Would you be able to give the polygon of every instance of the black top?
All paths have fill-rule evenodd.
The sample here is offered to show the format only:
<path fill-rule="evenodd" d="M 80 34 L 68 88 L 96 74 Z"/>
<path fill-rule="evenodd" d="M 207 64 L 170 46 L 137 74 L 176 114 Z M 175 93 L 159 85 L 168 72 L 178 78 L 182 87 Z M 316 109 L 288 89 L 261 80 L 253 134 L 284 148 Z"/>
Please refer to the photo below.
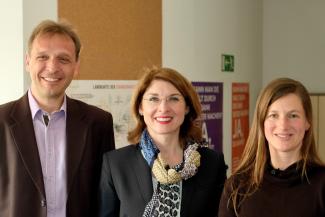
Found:
<path fill-rule="evenodd" d="M 100 217 L 116 217 L 120 216 L 137 217 L 141 217 L 147 204 L 151 199 L 153 191 L 152 177 L 151 170 L 144 158 L 138 145 L 131 145 L 106 153 L 103 158 L 103 163 L 100 187 L 100 198 L 101 202 L 100 213 Z M 226 178 L 226 167 L 222 153 L 218 153 L 208 148 L 198 148 L 201 158 L 201 165 L 199 166 L 197 174 L 187 180 L 183 181 L 182 187 L 181 214 L 182 217 L 215 217 L 218 212 L 218 204 L 223 189 L 223 185 Z"/>
<path fill-rule="evenodd" d="M 284 171 L 274 169 L 270 166 L 267 167 L 264 174 L 264 179 L 259 189 L 245 200 L 238 211 L 240 217 L 320 217 L 325 217 L 325 168 L 318 166 L 308 166 L 307 171 L 307 177 L 301 177 L 301 170 L 297 170 L 297 164 L 293 164 Z M 228 208 L 227 204 L 229 197 L 229 184 L 230 180 L 227 180 L 223 194 L 220 202 L 219 213 L 219 217 L 232 217 L 236 216 L 232 208 Z"/>

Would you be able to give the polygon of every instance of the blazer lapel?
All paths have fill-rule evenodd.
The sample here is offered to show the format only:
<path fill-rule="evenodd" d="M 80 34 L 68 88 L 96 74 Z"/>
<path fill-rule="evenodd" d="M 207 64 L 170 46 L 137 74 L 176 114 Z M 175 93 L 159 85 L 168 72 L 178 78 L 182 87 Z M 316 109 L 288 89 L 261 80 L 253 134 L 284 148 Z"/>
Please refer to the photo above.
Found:
<path fill-rule="evenodd" d="M 140 149 L 138 145 L 137 146 L 134 150 L 135 150 L 135 153 L 130 156 L 130 163 L 132 166 L 136 175 L 136 179 L 138 183 L 139 188 L 144 200 L 145 204 L 147 204 L 151 199 L 153 192 L 152 178 L 151 174 L 151 170 L 149 166 L 146 162 L 143 157 Z"/>
<path fill-rule="evenodd" d="M 77 104 L 77 103 L 68 97 L 67 98 L 67 119 L 66 123 L 67 151 L 67 181 L 68 183 L 67 188 L 68 194 L 69 194 L 74 179 L 78 170 L 79 165 L 81 161 L 82 155 L 83 154 L 86 142 L 86 138 L 88 130 L 88 125 L 82 120 L 85 114 Z"/>
<path fill-rule="evenodd" d="M 11 113 L 11 117 L 14 123 L 10 126 L 12 135 L 13 138 L 23 162 L 34 183 L 41 194 L 45 199 L 45 193 L 43 177 L 40 159 L 37 144 L 33 125 L 32 118 L 29 106 L 28 97 L 26 93 L 22 98 L 18 100 L 16 105 L 13 109 Z"/>

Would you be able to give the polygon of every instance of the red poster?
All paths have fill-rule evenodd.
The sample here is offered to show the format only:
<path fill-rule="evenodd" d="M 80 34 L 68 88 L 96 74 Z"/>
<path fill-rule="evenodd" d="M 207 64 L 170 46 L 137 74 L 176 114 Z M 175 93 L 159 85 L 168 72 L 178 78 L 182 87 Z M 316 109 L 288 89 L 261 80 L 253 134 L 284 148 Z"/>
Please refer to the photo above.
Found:
<path fill-rule="evenodd" d="M 249 83 L 233 83 L 232 86 L 232 172 L 237 166 L 244 148 L 248 136 L 249 128 Z"/>

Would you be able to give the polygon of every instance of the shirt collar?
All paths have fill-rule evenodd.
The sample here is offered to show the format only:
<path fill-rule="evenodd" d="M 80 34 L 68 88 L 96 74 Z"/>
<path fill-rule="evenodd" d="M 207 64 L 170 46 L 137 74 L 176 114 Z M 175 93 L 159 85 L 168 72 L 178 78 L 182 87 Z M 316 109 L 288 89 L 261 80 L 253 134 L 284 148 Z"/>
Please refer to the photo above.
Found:
<path fill-rule="evenodd" d="M 36 114 L 40 111 L 41 111 L 46 114 L 48 112 L 46 112 L 40 108 L 36 100 L 32 94 L 31 89 L 28 90 L 28 95 L 29 105 L 31 110 L 32 118 L 34 119 Z M 66 113 L 66 94 L 64 97 L 64 100 L 59 110 L 58 111 L 54 111 L 57 112 L 64 111 L 65 115 Z"/>

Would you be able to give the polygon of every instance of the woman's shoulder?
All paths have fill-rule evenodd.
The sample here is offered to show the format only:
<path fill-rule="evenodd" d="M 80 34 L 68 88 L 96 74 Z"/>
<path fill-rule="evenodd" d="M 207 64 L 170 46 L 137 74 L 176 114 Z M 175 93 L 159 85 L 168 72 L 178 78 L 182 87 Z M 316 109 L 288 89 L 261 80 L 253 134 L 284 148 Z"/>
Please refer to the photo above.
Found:
<path fill-rule="evenodd" d="M 128 157 L 126 156 L 132 155 L 138 151 L 139 151 L 139 147 L 138 144 L 130 144 L 132 145 L 128 145 L 124 147 L 123 147 L 107 152 L 104 154 L 104 158 L 117 159 L 119 159 L 123 157 Z"/>
<path fill-rule="evenodd" d="M 311 176 L 307 178 L 314 178 L 315 180 L 323 182 L 325 185 L 325 166 L 323 165 L 309 165 L 307 169 L 307 176 Z"/>
<path fill-rule="evenodd" d="M 219 172 L 224 171 L 224 173 L 225 173 L 228 167 L 227 166 L 225 163 L 224 156 L 222 152 L 219 152 L 209 148 L 200 146 L 198 149 L 199 154 L 200 152 L 201 158 L 201 166 L 206 167 Z"/>
<path fill-rule="evenodd" d="M 205 146 L 199 146 L 198 149 L 199 154 L 200 152 L 201 158 L 203 158 L 209 160 L 220 161 L 224 161 L 224 156 L 222 152 L 217 151 Z"/>

